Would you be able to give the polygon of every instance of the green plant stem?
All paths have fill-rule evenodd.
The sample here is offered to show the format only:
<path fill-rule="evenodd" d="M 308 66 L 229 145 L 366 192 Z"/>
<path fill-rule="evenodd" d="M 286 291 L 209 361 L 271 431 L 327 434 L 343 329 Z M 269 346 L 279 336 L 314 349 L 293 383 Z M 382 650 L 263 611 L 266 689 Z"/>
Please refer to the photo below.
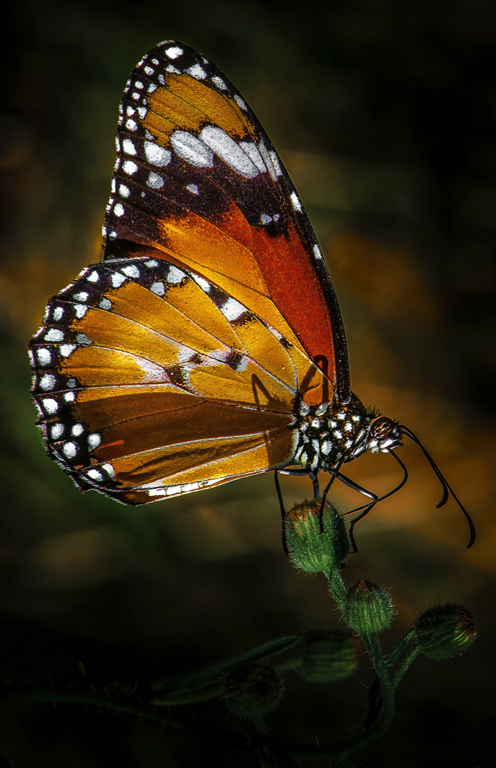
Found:
<path fill-rule="evenodd" d="M 193 695 L 199 694 L 200 698 L 194 700 L 203 700 L 212 697 L 209 695 L 201 696 L 202 691 L 206 692 L 219 684 L 224 674 L 235 667 L 245 663 L 260 662 L 269 662 L 275 669 L 277 664 L 288 660 L 288 666 L 295 664 L 298 657 L 298 649 L 301 644 L 301 635 L 291 635 L 270 641 L 240 654 L 209 666 L 156 681 L 151 686 L 151 690 L 157 693 L 156 699 L 161 702 L 180 703 L 179 699 L 193 692 Z"/>
<path fill-rule="evenodd" d="M 394 687 L 392 683 L 386 658 L 383 655 L 378 633 L 361 635 L 361 639 L 371 658 L 380 685 L 383 700 L 381 716 L 374 733 L 378 732 L 376 738 L 386 731 L 392 720 L 394 713 Z"/>
<path fill-rule="evenodd" d="M 328 581 L 331 594 L 337 603 L 343 613 L 346 600 L 347 590 L 343 580 L 339 569 L 333 569 L 330 573 L 326 575 Z"/>
<path fill-rule="evenodd" d="M 389 669 L 392 669 L 398 662 L 400 658 L 404 653 L 408 645 L 415 636 L 415 630 L 412 628 L 400 638 L 393 647 L 387 656 L 386 661 Z"/>
<path fill-rule="evenodd" d="M 67 690 L 56 690 L 48 689 L 42 690 L 12 687 L 2 689 L 1 699 L 30 701 L 44 703 L 48 702 L 55 703 L 70 703 L 91 705 L 133 714 L 181 730 L 188 730 L 188 725 L 175 718 L 161 712 L 156 712 L 142 705 L 131 703 L 123 699 L 113 699 L 104 694 L 100 694 L 96 692 L 90 692 Z"/>
<path fill-rule="evenodd" d="M 203 724 L 197 720 L 191 721 L 183 721 L 161 710 L 157 711 L 142 702 L 135 703 L 118 698 L 113 699 L 105 694 L 68 690 L 56 690 L 52 689 L 36 690 L 25 688 L 12 687 L 0 689 L 0 699 L 49 703 L 69 703 L 95 706 L 127 713 L 179 730 L 195 734 L 203 738 L 207 738 L 244 751 L 252 752 L 253 745 L 244 733 L 238 733 Z M 326 758 L 338 760 L 348 758 L 348 764 L 352 764 L 348 756 L 380 736 L 384 730 L 375 727 L 365 734 L 360 734 L 348 740 L 332 744 L 302 744 L 298 745 L 282 744 L 260 736 L 260 745 L 267 748 L 272 754 L 296 758 L 319 759 Z"/>
<path fill-rule="evenodd" d="M 409 652 L 403 661 L 399 666 L 394 675 L 392 683 L 394 688 L 396 688 L 406 672 L 407 672 L 412 663 L 422 652 L 419 646 L 416 645 L 411 648 Z"/>
<path fill-rule="evenodd" d="M 158 695 L 150 700 L 151 704 L 157 706 L 180 706 L 209 700 L 221 696 L 222 692 L 222 687 L 220 683 L 215 683 L 193 691 L 186 689 L 180 691 L 172 692 L 167 695 Z"/>

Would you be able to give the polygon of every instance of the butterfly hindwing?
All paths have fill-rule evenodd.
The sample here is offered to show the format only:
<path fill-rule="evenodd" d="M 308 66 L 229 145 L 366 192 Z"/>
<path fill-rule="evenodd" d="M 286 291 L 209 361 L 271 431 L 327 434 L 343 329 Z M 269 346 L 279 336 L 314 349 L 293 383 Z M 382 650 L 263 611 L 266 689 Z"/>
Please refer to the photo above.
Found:
<path fill-rule="evenodd" d="M 93 264 L 48 304 L 44 325 L 30 343 L 34 375 L 33 389 L 47 450 L 82 487 L 99 489 L 128 503 L 141 503 L 201 488 L 292 463 L 295 446 L 291 425 L 296 394 L 306 378 L 308 388 L 321 392 L 323 375 L 282 337 L 241 304 L 202 277 L 162 260 L 145 257 Z"/>

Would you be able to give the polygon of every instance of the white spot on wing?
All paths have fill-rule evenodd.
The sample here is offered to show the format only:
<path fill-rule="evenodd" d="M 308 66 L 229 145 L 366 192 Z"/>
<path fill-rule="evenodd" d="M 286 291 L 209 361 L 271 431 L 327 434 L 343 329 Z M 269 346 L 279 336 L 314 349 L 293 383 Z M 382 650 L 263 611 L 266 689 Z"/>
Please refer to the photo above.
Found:
<path fill-rule="evenodd" d="M 171 266 L 168 273 L 167 280 L 168 283 L 175 284 L 182 282 L 186 275 L 183 271 L 174 266 Z"/>
<path fill-rule="evenodd" d="M 258 175 L 259 171 L 257 167 L 235 141 L 223 130 L 217 126 L 212 126 L 214 125 L 203 128 L 200 134 L 200 139 L 235 171 L 246 178 L 252 178 Z"/>
<path fill-rule="evenodd" d="M 165 293 L 165 287 L 163 282 L 157 281 L 152 284 L 150 290 L 155 294 L 160 297 L 163 297 Z"/>
<path fill-rule="evenodd" d="M 127 154 L 132 155 L 136 155 L 137 153 L 136 149 L 133 142 L 128 138 L 127 138 L 123 140 L 123 151 Z"/>
<path fill-rule="evenodd" d="M 59 352 L 62 357 L 69 357 L 72 352 L 77 348 L 76 344 L 64 344 L 59 347 Z"/>
<path fill-rule="evenodd" d="M 281 175 L 282 175 L 282 170 L 280 164 L 279 159 L 275 151 L 274 150 L 270 150 L 269 154 L 273 165 L 276 176 L 277 177 Z"/>
<path fill-rule="evenodd" d="M 185 73 L 188 74 L 196 79 L 201 80 L 206 79 L 207 75 L 206 71 L 202 68 L 200 64 L 197 63 L 185 70 Z"/>
<path fill-rule="evenodd" d="M 192 273 L 192 277 L 194 281 L 198 284 L 203 291 L 207 293 L 210 292 L 211 288 L 211 284 L 205 279 L 200 276 L 193 274 Z"/>
<path fill-rule="evenodd" d="M 145 141 L 144 148 L 146 158 L 151 164 L 162 167 L 168 164 L 172 158 L 171 152 L 156 144 L 149 141 Z"/>
<path fill-rule="evenodd" d="M 39 365 L 45 366 L 50 364 L 52 359 L 51 354 L 49 350 L 45 348 L 40 348 L 36 350 L 36 354 L 38 361 Z"/>
<path fill-rule="evenodd" d="M 64 340 L 64 332 L 59 329 L 52 328 L 47 331 L 44 337 L 46 341 L 52 342 L 56 342 Z"/>
<path fill-rule="evenodd" d="M 122 268 L 121 271 L 124 274 L 129 277 L 136 279 L 140 277 L 140 273 L 138 268 L 136 265 L 132 264 L 133 265 L 128 265 Z"/>
<path fill-rule="evenodd" d="M 92 480 L 96 482 L 102 482 L 104 481 L 104 477 L 100 471 L 96 469 L 93 468 L 87 471 L 87 476 Z"/>
<path fill-rule="evenodd" d="M 58 410 L 59 406 L 56 400 L 52 398 L 46 398 L 42 400 L 42 404 L 47 414 L 51 415 L 55 414 Z"/>
<path fill-rule="evenodd" d="M 62 451 L 67 459 L 71 459 L 76 456 L 78 451 L 78 447 L 76 443 L 71 441 L 66 443 L 62 447 Z"/>
<path fill-rule="evenodd" d="M 235 94 L 234 97 L 234 99 L 240 108 L 244 110 L 247 110 L 247 106 L 243 99 L 237 94 Z"/>
<path fill-rule="evenodd" d="M 177 156 L 185 160 L 192 165 L 199 167 L 212 167 L 213 163 L 213 152 L 204 143 L 187 131 L 177 130 L 171 136 L 171 144 Z"/>
<path fill-rule="evenodd" d="M 61 423 L 57 423 L 50 426 L 50 433 L 51 439 L 56 440 L 60 438 L 63 434 L 65 429 L 63 424 Z"/>
<path fill-rule="evenodd" d="M 293 190 L 290 195 L 291 202 L 293 206 L 294 209 L 299 212 L 302 212 L 302 206 L 300 201 L 296 193 Z"/>
<path fill-rule="evenodd" d="M 228 88 L 224 80 L 220 77 L 216 75 L 211 78 L 212 82 L 220 89 L 223 90 L 227 90 Z"/>
<path fill-rule="evenodd" d="M 132 175 L 138 171 L 138 166 L 134 161 L 126 160 L 123 164 L 122 169 L 126 174 L 131 175 Z"/>
<path fill-rule="evenodd" d="M 166 54 L 169 58 L 174 60 L 180 56 L 184 53 L 184 50 L 178 46 L 173 46 L 165 51 Z"/>
<path fill-rule="evenodd" d="M 271 156 L 267 150 L 262 139 L 259 145 L 259 151 L 263 159 L 269 173 L 269 174 L 273 180 L 277 180 L 278 175 L 277 169 L 274 167 Z"/>
<path fill-rule="evenodd" d="M 42 376 L 39 384 L 40 388 L 46 391 L 49 391 L 54 389 L 56 385 L 56 377 L 51 374 L 46 374 Z"/>
<path fill-rule="evenodd" d="M 255 144 L 252 142 L 246 141 L 242 141 L 239 145 L 242 150 L 247 154 L 250 159 L 260 172 L 267 172 L 267 168 L 259 151 Z"/>
<path fill-rule="evenodd" d="M 230 322 L 237 319 L 246 311 L 245 307 L 232 297 L 229 297 L 227 301 L 219 308 L 222 313 L 226 318 Z"/>
<path fill-rule="evenodd" d="M 98 433 L 93 433 L 88 435 L 88 446 L 90 450 L 94 450 L 95 449 L 101 444 L 102 438 L 100 434 Z"/>
<path fill-rule="evenodd" d="M 111 282 L 113 287 L 116 288 L 120 287 L 125 281 L 127 279 L 126 276 L 120 273 L 113 273 L 111 277 Z"/>
<path fill-rule="evenodd" d="M 150 172 L 148 178 L 146 182 L 148 186 L 154 189 L 161 189 L 164 185 L 164 181 L 162 177 L 154 172 Z"/>

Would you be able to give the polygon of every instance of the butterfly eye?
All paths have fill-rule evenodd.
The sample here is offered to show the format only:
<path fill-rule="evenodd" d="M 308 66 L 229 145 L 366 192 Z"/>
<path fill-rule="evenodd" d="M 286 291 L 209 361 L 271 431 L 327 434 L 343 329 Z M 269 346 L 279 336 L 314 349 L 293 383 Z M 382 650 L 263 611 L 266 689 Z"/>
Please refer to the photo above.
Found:
<path fill-rule="evenodd" d="M 390 437 L 396 436 L 397 428 L 397 423 L 387 417 L 378 417 L 372 422 L 370 431 L 373 438 L 382 441 Z"/>

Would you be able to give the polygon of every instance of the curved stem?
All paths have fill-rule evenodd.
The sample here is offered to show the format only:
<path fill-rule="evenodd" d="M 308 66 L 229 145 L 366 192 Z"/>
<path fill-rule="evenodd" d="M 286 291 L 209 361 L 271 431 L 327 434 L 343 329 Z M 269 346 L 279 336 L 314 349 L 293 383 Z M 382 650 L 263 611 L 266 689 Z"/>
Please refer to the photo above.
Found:
<path fill-rule="evenodd" d="M 407 672 L 412 663 L 422 652 L 419 646 L 415 645 L 409 652 L 401 664 L 396 671 L 393 678 L 393 687 L 396 688 L 406 672 Z"/>
<path fill-rule="evenodd" d="M 389 653 L 386 658 L 386 662 L 390 670 L 397 664 L 400 658 L 406 650 L 407 646 L 415 636 L 415 630 L 412 628 L 407 632 L 398 640 Z"/>
<path fill-rule="evenodd" d="M 378 633 L 363 635 L 361 638 L 370 656 L 380 685 L 382 696 L 382 711 L 374 733 L 378 733 L 373 737 L 376 738 L 386 731 L 392 720 L 394 713 L 394 687 L 392 683 L 387 660 L 383 655 Z M 372 713 L 368 713 L 370 718 Z M 376 718 L 371 718 L 373 722 Z"/>
<path fill-rule="evenodd" d="M 188 730 L 188 725 L 180 720 L 163 713 L 152 710 L 145 705 L 140 705 L 128 702 L 123 699 L 113 699 L 104 694 L 100 694 L 96 692 L 88 692 L 68 690 L 32 689 L 12 687 L 2 689 L 1 699 L 30 701 L 44 703 L 70 703 L 91 705 L 125 712 L 181 730 Z"/>
<path fill-rule="evenodd" d="M 326 575 L 329 585 L 329 589 L 333 598 L 334 598 L 343 613 L 346 600 L 347 590 L 343 580 L 339 569 L 333 569 L 330 573 Z"/>

